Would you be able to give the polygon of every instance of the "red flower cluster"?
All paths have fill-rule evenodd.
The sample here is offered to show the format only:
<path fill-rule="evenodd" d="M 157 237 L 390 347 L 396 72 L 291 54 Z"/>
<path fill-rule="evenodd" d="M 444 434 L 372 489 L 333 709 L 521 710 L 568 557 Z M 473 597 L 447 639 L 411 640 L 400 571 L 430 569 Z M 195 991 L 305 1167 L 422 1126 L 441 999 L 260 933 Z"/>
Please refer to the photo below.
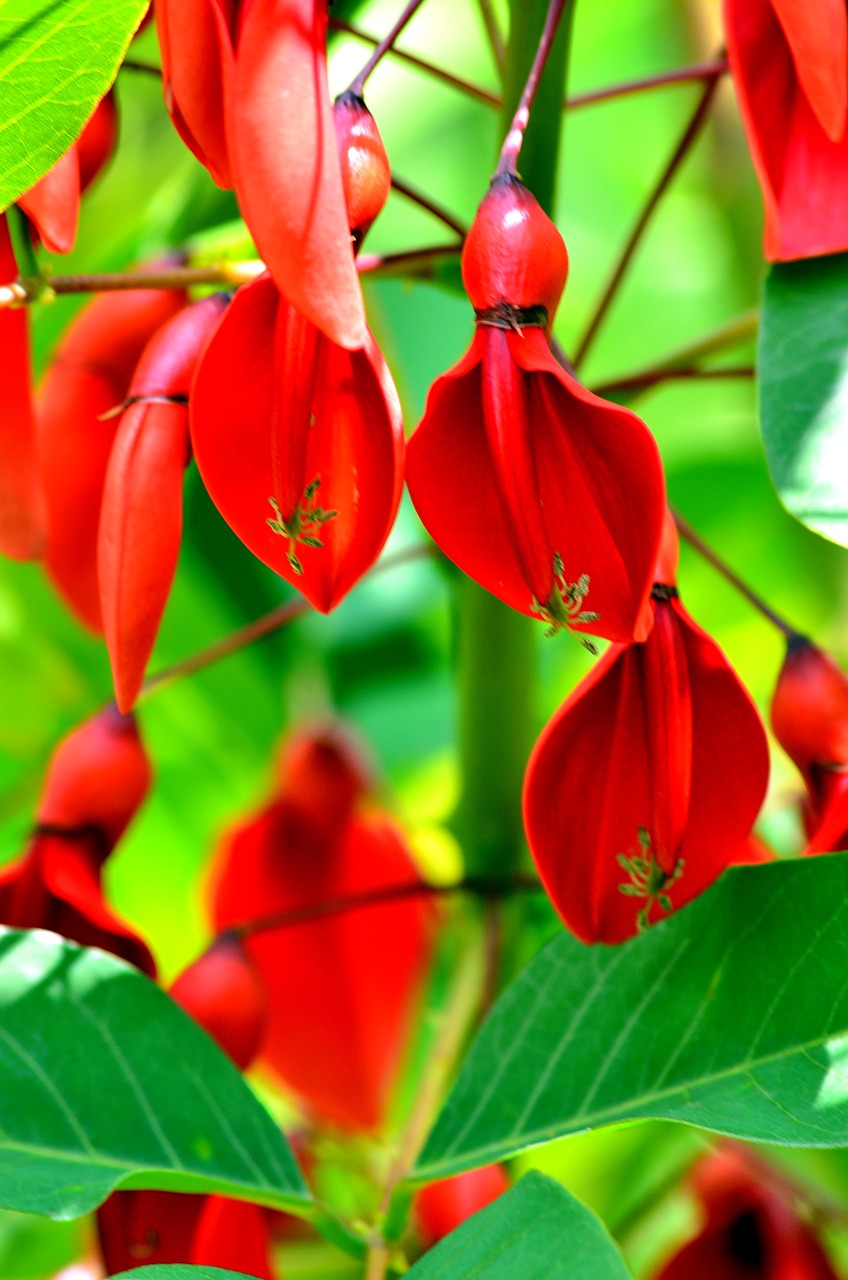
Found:
<path fill-rule="evenodd" d="M 696 1166 L 691 1179 L 693 1191 L 703 1211 L 704 1223 L 698 1235 L 681 1249 L 660 1269 L 654 1280 L 837 1280 L 837 1275 L 808 1224 L 798 1211 L 790 1188 L 739 1146 L 727 1146 L 706 1157 Z"/>
<path fill-rule="evenodd" d="M 756 709 L 720 649 L 683 609 L 676 587 L 677 538 L 669 517 L 651 594 L 652 628 L 643 643 L 612 646 L 546 726 L 529 760 L 524 793 L 525 827 L 530 848 L 548 893 L 566 924 L 584 941 L 617 943 L 683 905 L 707 888 L 731 862 L 751 860 L 743 846 L 765 795 L 769 765 L 767 740 Z"/>

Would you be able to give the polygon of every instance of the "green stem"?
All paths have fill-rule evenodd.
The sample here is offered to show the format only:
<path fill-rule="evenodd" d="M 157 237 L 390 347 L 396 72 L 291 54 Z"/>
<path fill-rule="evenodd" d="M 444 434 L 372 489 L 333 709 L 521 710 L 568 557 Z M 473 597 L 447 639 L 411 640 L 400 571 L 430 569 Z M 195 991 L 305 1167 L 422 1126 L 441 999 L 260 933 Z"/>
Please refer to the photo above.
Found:
<path fill-rule="evenodd" d="M 468 579 L 460 578 L 457 587 L 459 734 L 462 794 L 454 825 L 464 853 L 467 874 L 509 876 L 521 861 L 524 849 L 521 803 L 524 770 L 533 741 L 535 724 L 536 648 L 533 620 L 512 610 Z M 573 4 L 569 4 L 554 42 L 535 99 L 520 155 L 523 180 L 546 210 L 551 211 L 555 192 L 565 75 Z M 510 0 L 510 35 L 506 53 L 505 96 L 501 119 L 503 137 L 508 133 L 537 50 L 549 8 L 548 0 Z"/>

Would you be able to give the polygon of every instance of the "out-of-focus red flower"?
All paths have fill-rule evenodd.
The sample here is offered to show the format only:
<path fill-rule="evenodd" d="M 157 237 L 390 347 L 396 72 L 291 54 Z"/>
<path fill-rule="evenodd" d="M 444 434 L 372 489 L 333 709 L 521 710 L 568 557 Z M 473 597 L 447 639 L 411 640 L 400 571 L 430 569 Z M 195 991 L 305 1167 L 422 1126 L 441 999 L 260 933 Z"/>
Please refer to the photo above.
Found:
<path fill-rule="evenodd" d="M 255 1057 L 265 1033 L 267 1021 L 268 997 L 257 969 L 243 947 L 234 937 L 224 934 L 190 966 L 180 974 L 170 989 L 171 996 L 218 1044 L 240 1070 L 245 1070 Z"/>
<path fill-rule="evenodd" d="M 417 512 L 436 543 L 463 571 L 514 608 L 563 626 L 622 642 L 646 636 L 650 620 L 648 596 L 663 516 L 664 482 L 657 446 L 646 426 L 632 412 L 594 396 L 561 367 L 550 350 L 548 331 L 566 279 L 567 257 L 562 238 L 533 197 L 512 175 L 496 177 L 478 212 L 463 252 L 463 278 L 476 313 L 477 332 L 468 354 L 432 387 L 424 417 L 408 447 L 407 481 Z"/>
<path fill-rule="evenodd" d="M 827 654 L 801 635 L 790 639 L 771 705 L 771 722 L 776 738 L 801 772 L 807 788 L 803 816 L 809 842 L 804 852 L 810 854 L 841 850 L 848 847 L 848 679 Z"/>
<path fill-rule="evenodd" d="M 166 104 L 182 137 L 221 186 L 234 186 L 245 221 L 271 274 L 286 300 L 337 344 L 353 351 L 367 342 L 363 300 L 355 266 L 326 69 L 327 0 L 156 0 L 155 9 L 162 52 Z"/>
<path fill-rule="evenodd" d="M 148 975 L 155 976 L 155 963 L 146 945 L 129 926 L 113 913 L 103 897 L 101 867 L 146 795 L 151 779 L 150 765 L 133 719 L 108 708 L 69 734 L 59 746 L 50 764 L 36 815 L 36 825 L 26 852 L 18 861 L 0 871 L 0 921 L 15 928 L 42 928 L 52 930 L 84 946 L 97 946 L 129 961 Z"/>
<path fill-rule="evenodd" d="M 190 1260 L 193 1241 L 207 1198 L 201 1195 L 152 1190 L 115 1192 L 97 1210 L 97 1234 L 102 1259 L 108 1276 L 143 1266 L 170 1263 L 186 1263 Z"/>
<path fill-rule="evenodd" d="M 40 391 L 37 414 L 40 470 L 46 494 L 48 527 L 45 561 L 52 581 L 79 619 L 94 631 L 102 630 L 97 564 L 97 537 L 105 475 L 118 424 L 116 417 L 102 417 L 125 400 L 137 362 L 152 334 L 185 305 L 185 294 L 175 290 L 140 290 L 123 293 L 103 293 L 84 308 L 65 334 L 51 362 Z"/>
<path fill-rule="evenodd" d="M 72 249 L 75 241 L 80 207 L 80 197 L 111 157 L 117 139 L 117 116 L 114 95 L 111 91 L 101 100 L 79 138 L 38 182 L 16 202 L 31 221 L 41 242 L 50 253 L 67 253 Z"/>
<path fill-rule="evenodd" d="M 654 624 L 644 644 L 612 645 L 546 726 L 530 758 L 524 789 L 525 827 L 530 848 L 548 893 L 567 926 L 585 942 L 617 943 L 701 894 L 739 856 L 766 792 L 769 764 L 767 740 L 755 706 L 717 645 L 687 614 L 676 592 L 676 534 L 668 523 L 652 595 Z"/>
<path fill-rule="evenodd" d="M 426 1186 L 415 1195 L 413 1214 L 422 1243 L 429 1248 L 449 1234 L 471 1216 L 486 1206 L 510 1188 L 510 1181 L 502 1165 L 487 1165 Z"/>
<path fill-rule="evenodd" d="M 207 1200 L 199 1219 L 192 1245 L 189 1261 L 194 1264 L 229 1269 L 263 1280 L 275 1280 L 272 1253 L 272 1214 L 259 1206 L 212 1195 Z"/>
<path fill-rule="evenodd" d="M 190 405 L 192 443 L 200 473 L 213 501 L 236 534 L 265 563 L 301 590 L 314 607 L 325 612 L 333 608 L 378 557 L 393 524 L 402 491 L 404 446 L 402 419 L 397 394 L 377 344 L 368 332 L 362 349 L 351 352 L 333 343 L 281 297 L 272 280 L 265 276 L 239 290 L 205 352 L 192 389 Z"/>
<path fill-rule="evenodd" d="M 43 549 L 45 537 L 45 511 L 37 464 L 35 416 L 33 407 L 28 315 L 26 307 L 0 309 L 0 349 L 3 353 L 3 407 L 0 424 L 0 553 L 21 560 L 36 558 Z M 18 271 L 6 218 L 0 214 L 0 285 L 9 285 L 17 279 Z"/>
<path fill-rule="evenodd" d="M 227 301 L 222 295 L 209 296 L 182 311 L 159 328 L 145 348 L 130 385 L 128 399 L 111 448 L 102 497 L 97 554 L 102 621 L 112 667 L 117 703 L 122 712 L 131 710 L 140 689 L 176 569 L 182 530 L 182 481 L 191 453 L 188 426 L 188 391 L 198 358 Z"/>
<path fill-rule="evenodd" d="M 271 1009 L 260 1059 L 323 1120 L 350 1129 L 372 1129 L 381 1123 L 429 956 L 429 910 L 421 901 L 405 901 L 332 914 L 255 934 L 245 944 L 264 981 Z M 286 747 L 276 796 L 266 809 L 231 832 L 219 849 L 210 885 L 213 917 L 218 930 L 283 912 L 305 910 L 384 887 L 414 884 L 419 879 L 399 833 L 385 817 L 364 807 L 365 780 L 360 758 L 336 732 L 310 730 L 296 735 Z"/>
<path fill-rule="evenodd" d="M 657 1272 L 655 1280 L 837 1280 L 837 1275 L 794 1201 L 790 1189 L 782 1185 L 740 1147 L 731 1146 L 711 1154 L 700 1162 L 692 1174 L 692 1188 L 703 1210 L 704 1224 L 698 1235 L 680 1250 Z"/>
<path fill-rule="evenodd" d="M 743 122 L 765 202 L 765 256 L 774 262 L 843 251 L 848 245 L 848 13 L 842 0 L 724 0 L 728 53 Z"/>

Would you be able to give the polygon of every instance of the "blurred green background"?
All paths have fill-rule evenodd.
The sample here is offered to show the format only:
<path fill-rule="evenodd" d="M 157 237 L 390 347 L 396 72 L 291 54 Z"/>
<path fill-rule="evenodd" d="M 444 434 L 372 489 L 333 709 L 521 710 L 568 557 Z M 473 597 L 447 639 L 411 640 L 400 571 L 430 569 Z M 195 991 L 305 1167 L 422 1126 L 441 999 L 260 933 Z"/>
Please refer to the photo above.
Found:
<path fill-rule="evenodd" d="M 156 690 L 140 707 L 140 722 L 158 774 L 154 792 L 106 869 L 113 902 L 151 942 L 166 980 L 196 956 L 208 935 L 200 888 L 200 875 L 222 831 L 265 797 L 277 739 L 292 722 L 334 710 L 355 724 L 379 761 L 387 803 L 406 824 L 426 866 L 434 874 L 452 870 L 458 854 L 445 827 L 458 798 L 452 578 L 424 559 L 362 583 L 330 618 L 311 616 L 200 674 Z M 769 479 L 757 427 L 755 388 L 749 381 L 667 383 L 632 402 L 659 439 L 672 503 L 777 611 L 846 660 L 844 553 L 799 526 L 780 506 Z M 760 203 L 729 82 L 721 85 L 711 122 L 654 219 L 583 374 L 590 386 L 636 370 L 757 304 L 763 278 Z M 0 564 L 0 861 L 15 858 L 25 841 L 45 764 L 59 737 L 112 695 L 105 648 L 77 626 L 36 566 Z M 646 194 L 661 171 L 697 99 L 698 86 L 682 85 L 567 113 L 556 219 L 570 249 L 571 273 L 555 330 L 566 351 L 574 348 Z M 86 198 L 77 249 L 52 267 L 62 273 L 123 268 L 238 217 L 233 196 L 219 191 L 170 128 L 156 77 L 125 69 L 118 78 L 121 142 L 111 166 Z M 499 145 L 497 112 L 388 57 L 369 83 L 368 98 L 396 172 L 468 223 L 485 191 Z M 685 1195 L 667 1195 L 679 1171 L 708 1140 L 674 1126 L 640 1125 L 570 1141 L 518 1162 L 552 1172 L 620 1229 L 636 1266 L 646 1265 L 694 1219 Z M 190 470 L 186 490 L 186 529 L 179 569 L 152 663 L 153 671 L 194 652 L 291 596 L 290 589 L 251 556 L 223 524 Z M 572 93 L 710 58 L 721 44 L 718 3 L 708 0 L 612 0 L 603 6 L 582 1 L 576 9 L 570 79 Z M 463 354 L 472 334 L 471 309 L 459 292 L 427 282 L 371 281 L 365 287 L 371 323 L 397 381 L 410 429 L 420 417 L 429 383 Z M 684 546 L 679 586 L 688 609 L 723 647 L 765 714 L 782 654 L 782 638 L 710 568 Z M 428 0 L 398 44 L 494 91 L 499 87 L 475 2 Z M 45 1277 L 74 1252 L 81 1229 L 0 1215 L 0 1276 Z M 538 728 L 592 661 L 569 636 L 545 642 L 538 627 Z M 369 237 L 366 252 L 382 253 L 448 241 L 444 226 L 395 194 Z M 762 831 L 784 855 L 796 851 L 800 837 L 794 806 L 800 780 L 777 748 Z M 40 371 L 80 300 L 67 298 L 34 310 L 35 359 Z M 848 1189 L 848 1163 L 839 1152 L 789 1157 L 837 1194 Z M 330 88 L 340 92 L 363 63 L 367 47 L 347 36 L 333 40 Z M 351 14 L 364 30 L 381 35 L 397 16 L 400 0 L 375 0 L 332 10 Z M 388 550 L 425 541 L 406 499 Z M 157 61 L 155 33 L 148 29 L 130 50 L 133 58 Z M 751 361 L 753 344 L 727 356 L 731 364 Z M 645 1218 L 636 1213 L 657 1191 L 659 1208 Z"/>

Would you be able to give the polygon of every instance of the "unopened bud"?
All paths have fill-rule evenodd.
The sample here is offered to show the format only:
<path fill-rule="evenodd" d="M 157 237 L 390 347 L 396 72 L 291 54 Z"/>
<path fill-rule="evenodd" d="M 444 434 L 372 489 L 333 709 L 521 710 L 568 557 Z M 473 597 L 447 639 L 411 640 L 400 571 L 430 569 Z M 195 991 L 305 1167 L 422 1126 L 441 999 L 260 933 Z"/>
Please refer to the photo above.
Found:
<path fill-rule="evenodd" d="M 359 247 L 367 231 L 385 204 L 391 187 L 391 176 L 388 158 L 374 118 L 361 99 L 355 93 L 347 92 L 338 97 L 334 103 L 333 116 L 339 150 L 345 202 L 355 247 Z"/>
<path fill-rule="evenodd" d="M 266 994 L 258 972 L 239 942 L 232 936 L 224 934 L 197 960 L 179 975 L 170 990 L 170 995 L 216 1042 L 240 1070 L 245 1070 L 256 1056 L 265 1031 L 267 1012 Z"/>

